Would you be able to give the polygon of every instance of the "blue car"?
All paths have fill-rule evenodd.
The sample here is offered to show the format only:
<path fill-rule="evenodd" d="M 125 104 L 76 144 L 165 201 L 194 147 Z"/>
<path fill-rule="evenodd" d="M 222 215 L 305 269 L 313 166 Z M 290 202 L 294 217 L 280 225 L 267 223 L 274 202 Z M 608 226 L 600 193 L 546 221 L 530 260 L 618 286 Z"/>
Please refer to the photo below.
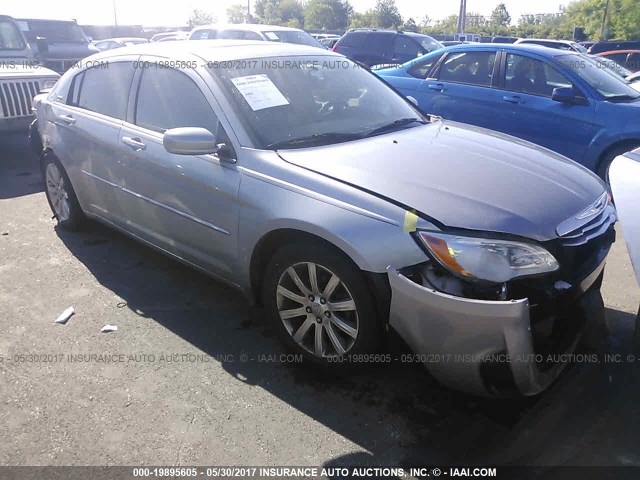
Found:
<path fill-rule="evenodd" d="M 438 50 L 396 67 L 379 70 L 374 72 L 403 94 L 416 100 L 420 109 L 429 114 L 506 133 L 548 148 L 572 159 L 590 169 L 606 180 L 610 163 L 618 155 L 640 146 L 640 93 L 586 55 L 533 45 L 479 44 L 464 44 Z"/>

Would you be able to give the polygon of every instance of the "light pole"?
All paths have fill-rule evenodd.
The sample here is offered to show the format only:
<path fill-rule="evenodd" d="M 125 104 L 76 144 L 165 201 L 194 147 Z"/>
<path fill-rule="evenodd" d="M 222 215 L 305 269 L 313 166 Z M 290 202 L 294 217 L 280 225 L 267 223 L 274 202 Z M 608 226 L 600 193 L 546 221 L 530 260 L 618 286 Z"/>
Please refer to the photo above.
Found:
<path fill-rule="evenodd" d="M 117 21 L 117 13 L 116 4 L 116 0 L 112 0 L 113 8 L 114 22 L 114 26 L 118 27 L 117 26 L 118 24 Z"/>
<path fill-rule="evenodd" d="M 603 16 L 602 21 L 600 36 L 600 40 L 605 40 L 606 23 L 608 12 L 610 1 L 611 0 L 607 0 Z"/>
<path fill-rule="evenodd" d="M 466 0 L 460 0 L 460 7 L 458 19 L 457 32 L 460 33 L 464 33 L 466 26 Z"/>
<path fill-rule="evenodd" d="M 246 22 L 247 24 L 251 23 L 250 21 L 251 17 L 250 12 L 250 0 L 247 0 L 247 9 Z"/>

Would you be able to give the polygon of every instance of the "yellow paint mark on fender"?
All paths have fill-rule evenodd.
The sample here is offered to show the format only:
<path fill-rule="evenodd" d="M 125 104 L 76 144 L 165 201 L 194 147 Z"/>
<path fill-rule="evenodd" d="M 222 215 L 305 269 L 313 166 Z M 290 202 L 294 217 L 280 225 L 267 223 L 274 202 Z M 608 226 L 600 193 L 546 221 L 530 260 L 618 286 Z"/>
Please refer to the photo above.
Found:
<path fill-rule="evenodd" d="M 403 231 L 407 233 L 416 231 L 418 217 L 415 213 L 408 211 L 405 212 Z"/>

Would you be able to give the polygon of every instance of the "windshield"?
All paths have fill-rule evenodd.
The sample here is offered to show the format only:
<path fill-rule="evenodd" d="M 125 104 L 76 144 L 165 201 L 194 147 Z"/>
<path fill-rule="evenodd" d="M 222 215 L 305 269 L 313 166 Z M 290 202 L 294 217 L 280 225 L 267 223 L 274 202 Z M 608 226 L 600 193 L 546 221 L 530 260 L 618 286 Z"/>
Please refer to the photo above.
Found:
<path fill-rule="evenodd" d="M 374 75 L 345 58 L 332 56 L 297 56 L 283 57 L 259 58 L 228 63 L 240 64 L 241 68 L 223 68 L 227 62 L 222 62 L 218 68 L 212 68 L 211 72 L 238 114 L 240 119 L 258 149 L 297 148 L 337 143 L 416 126 L 426 121 L 413 107 Z"/>
<path fill-rule="evenodd" d="M 633 73 L 624 67 L 612 59 L 608 59 L 604 57 L 590 56 L 591 59 L 596 62 L 604 68 L 616 74 L 624 79 Z"/>
<path fill-rule="evenodd" d="M 586 82 L 606 99 L 635 99 L 640 97 L 639 93 L 628 85 L 620 76 L 606 68 L 586 55 L 576 54 L 556 56 L 558 61 Z"/>
<path fill-rule="evenodd" d="M 27 25 L 29 29 L 23 32 L 29 42 L 35 42 L 38 37 L 45 38 L 51 42 L 79 42 L 86 43 L 87 40 L 81 28 L 76 24 L 71 22 L 55 21 L 28 20 Z"/>
<path fill-rule="evenodd" d="M 432 38 L 427 36 L 420 36 L 418 39 L 421 45 L 426 51 L 426 53 L 439 49 L 444 47 L 444 45 Z"/>
<path fill-rule="evenodd" d="M 584 46 L 577 43 L 571 43 L 572 47 L 577 51 L 581 53 L 587 53 L 587 48 L 584 47 Z"/>
<path fill-rule="evenodd" d="M 26 46 L 22 36 L 19 30 L 13 22 L 5 20 L 0 20 L 0 50 L 22 50 L 26 48 Z"/>
<path fill-rule="evenodd" d="M 262 32 L 269 41 L 289 43 L 299 44 L 317 47 L 321 47 L 321 44 L 315 39 L 305 32 L 301 31 L 264 31 Z"/>

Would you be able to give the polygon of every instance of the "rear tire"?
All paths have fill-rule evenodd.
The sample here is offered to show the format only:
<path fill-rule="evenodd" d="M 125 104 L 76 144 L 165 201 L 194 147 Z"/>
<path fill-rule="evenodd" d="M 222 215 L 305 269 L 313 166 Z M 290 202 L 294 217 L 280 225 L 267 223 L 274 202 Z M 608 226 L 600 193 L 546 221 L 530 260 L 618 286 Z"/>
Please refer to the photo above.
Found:
<path fill-rule="evenodd" d="M 381 335 L 380 322 L 374 306 L 374 298 L 366 286 L 364 275 L 353 262 L 343 254 L 319 242 L 305 242 L 284 246 L 275 253 L 266 269 L 263 285 L 263 303 L 269 320 L 283 342 L 292 351 L 302 354 L 304 359 L 314 365 L 344 368 L 360 362 L 354 355 L 377 352 Z"/>
<path fill-rule="evenodd" d="M 61 163 L 52 152 L 44 152 L 41 163 L 43 176 L 45 187 L 45 193 L 50 207 L 60 226 L 67 230 L 73 231 L 79 229 L 86 219 L 78 202 L 74 189 L 64 168 Z"/>

